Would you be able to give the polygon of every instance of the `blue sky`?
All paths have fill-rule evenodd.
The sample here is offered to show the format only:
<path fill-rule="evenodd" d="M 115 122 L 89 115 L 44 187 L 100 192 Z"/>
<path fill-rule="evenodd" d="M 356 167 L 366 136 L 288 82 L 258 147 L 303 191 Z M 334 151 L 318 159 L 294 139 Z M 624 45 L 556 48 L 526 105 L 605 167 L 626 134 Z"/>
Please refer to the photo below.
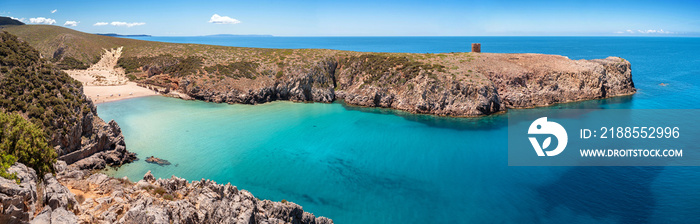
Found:
<path fill-rule="evenodd" d="M 93 1 L 76 1 L 11 0 L 0 2 L 0 15 L 23 19 L 25 23 L 49 23 L 91 33 L 145 34 L 161 36 L 189 36 L 219 34 L 267 34 L 279 36 L 590 36 L 638 36 L 700 36 L 700 1 L 649 1 L 645 0 L 625 1 L 526 1 L 376 1 L 205 1 L 151 1 L 147 0 Z"/>

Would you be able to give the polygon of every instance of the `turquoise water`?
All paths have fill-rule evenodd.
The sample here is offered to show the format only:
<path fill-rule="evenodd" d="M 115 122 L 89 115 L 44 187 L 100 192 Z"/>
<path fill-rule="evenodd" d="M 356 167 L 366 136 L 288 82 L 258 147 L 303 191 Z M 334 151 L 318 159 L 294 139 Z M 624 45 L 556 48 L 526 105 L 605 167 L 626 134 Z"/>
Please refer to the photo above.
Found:
<path fill-rule="evenodd" d="M 697 222 L 700 218 L 700 171 L 697 167 L 509 167 L 507 159 L 507 119 L 502 115 L 468 119 L 415 115 L 393 110 L 352 107 L 341 104 L 275 102 L 259 105 L 232 105 L 178 100 L 164 97 L 145 97 L 97 105 L 101 118 L 117 120 L 124 133 L 128 149 L 137 153 L 141 159 L 151 155 L 171 161 L 173 165 L 161 167 L 141 160 L 110 172 L 116 177 L 127 176 L 134 181 L 140 179 L 147 170 L 152 170 L 155 176 L 165 178 L 175 175 L 191 180 L 211 179 L 221 183 L 229 182 L 264 199 L 293 201 L 303 206 L 306 211 L 332 218 L 338 223 L 583 223 L 644 223 Z M 357 38 L 302 38 L 258 37 L 265 40 L 216 40 L 199 37 L 196 41 L 176 40 L 182 42 L 210 42 L 214 44 L 260 47 L 278 46 L 329 48 L 372 51 L 412 52 L 435 51 L 441 52 L 461 51 L 465 49 L 448 50 L 454 45 L 481 41 L 484 50 L 494 52 L 534 52 L 560 54 L 576 59 L 604 58 L 612 54 L 631 60 L 634 80 L 639 92 L 633 96 L 560 105 L 551 108 L 616 108 L 697 109 L 700 79 L 700 38 L 553 37 Z M 513 110 L 508 113 L 528 113 L 528 110 Z M 668 119 L 684 119 L 669 114 Z M 670 84 L 664 87 L 658 86 L 661 82 Z M 334 45 L 342 41 L 346 47 Z"/>

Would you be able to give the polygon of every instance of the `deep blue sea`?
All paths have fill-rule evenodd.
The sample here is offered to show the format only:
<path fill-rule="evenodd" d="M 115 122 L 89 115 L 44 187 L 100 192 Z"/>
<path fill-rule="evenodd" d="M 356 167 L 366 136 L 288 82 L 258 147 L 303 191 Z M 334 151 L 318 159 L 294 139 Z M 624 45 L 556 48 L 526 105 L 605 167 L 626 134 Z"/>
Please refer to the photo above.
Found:
<path fill-rule="evenodd" d="M 337 223 L 700 223 L 700 167 L 508 167 L 507 138 L 507 115 L 499 115 L 477 118 L 451 118 L 410 114 L 393 110 L 352 107 L 342 104 L 276 102 L 259 105 L 232 105 L 180 100 L 162 97 L 145 97 L 97 105 L 98 113 L 105 120 L 116 119 L 124 133 L 128 150 L 138 153 L 141 160 L 107 173 L 118 177 L 127 176 L 135 182 L 151 169 L 156 177 L 165 178 L 175 175 L 191 180 L 211 179 L 221 183 L 230 183 L 251 192 L 258 198 L 278 201 L 284 199 L 300 204 L 306 211 L 331 218 Z M 147 37 L 138 39 L 169 42 L 210 44 L 231 46 L 275 48 L 325 48 L 356 51 L 433 53 L 470 51 L 470 43 L 481 42 L 483 52 L 506 53 L 538 53 L 563 55 L 573 59 L 589 59 L 619 56 L 631 61 L 633 78 L 639 93 L 631 96 L 559 105 L 550 108 L 699 109 L 700 99 L 700 38 L 632 37 Z M 144 158 L 152 155 L 169 160 L 174 165 L 162 166 L 145 163 Z M 676 116 L 669 110 L 664 119 L 685 119 L 693 123 L 699 119 Z M 527 110 L 512 110 L 507 113 L 527 113 Z"/>

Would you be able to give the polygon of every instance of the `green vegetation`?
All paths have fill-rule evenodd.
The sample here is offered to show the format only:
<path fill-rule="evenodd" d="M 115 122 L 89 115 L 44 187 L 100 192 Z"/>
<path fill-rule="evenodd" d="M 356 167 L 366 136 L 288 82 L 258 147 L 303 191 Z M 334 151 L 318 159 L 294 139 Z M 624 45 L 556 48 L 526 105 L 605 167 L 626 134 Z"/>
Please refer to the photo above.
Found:
<path fill-rule="evenodd" d="M 18 112 L 26 115 L 30 121 L 46 131 L 46 137 L 50 138 L 55 134 L 63 135 L 69 133 L 71 128 L 78 124 L 78 118 L 92 110 L 88 104 L 81 90 L 82 84 L 60 71 L 49 63 L 40 59 L 38 52 L 25 43 L 20 41 L 14 36 L 4 31 L 0 36 L 0 81 L 0 106 L 7 112 Z"/>
<path fill-rule="evenodd" d="M 227 65 L 222 65 L 218 64 L 213 66 L 206 67 L 205 70 L 210 74 L 215 74 L 222 75 L 236 79 L 240 78 L 244 78 L 255 79 L 258 73 L 256 68 L 260 67 L 258 63 L 250 62 L 234 62 Z"/>
<path fill-rule="evenodd" d="M 65 57 L 61 62 L 57 64 L 57 67 L 61 69 L 86 69 L 90 67 L 86 64 L 72 57 Z"/>
<path fill-rule="evenodd" d="M 174 196 L 170 194 L 163 194 L 163 199 L 172 201 L 173 199 L 174 201 Z"/>
<path fill-rule="evenodd" d="M 175 57 L 170 54 L 164 54 L 159 56 L 149 57 L 123 57 L 119 59 L 117 65 L 125 69 L 126 73 L 134 73 L 139 71 L 139 69 L 146 70 L 150 68 L 155 68 L 158 70 L 175 77 L 180 77 L 192 74 L 197 74 L 202 67 L 203 59 L 200 57 Z"/>
<path fill-rule="evenodd" d="M 0 176 L 5 178 L 17 180 L 15 174 L 7 174 L 7 169 L 16 162 L 22 163 L 36 170 L 41 178 L 46 173 L 53 172 L 53 165 L 56 161 L 57 154 L 48 144 L 45 139 L 45 133 L 40 128 L 24 119 L 23 117 L 15 113 L 10 114 L 4 113 L 0 113 Z"/>
<path fill-rule="evenodd" d="M 357 72 L 364 75 L 364 84 L 371 84 L 381 80 L 383 83 L 398 84 L 402 85 L 419 75 L 421 71 L 426 71 L 431 77 L 438 78 L 432 73 L 439 71 L 444 72 L 444 66 L 442 65 L 429 64 L 416 61 L 412 61 L 406 57 L 390 56 L 386 56 L 374 54 L 366 54 L 358 56 L 352 56 L 347 58 L 341 59 L 340 64 L 342 67 L 351 68 L 355 68 Z"/>
<path fill-rule="evenodd" d="M 0 124 L 0 141 L 2 172 L 6 171 L 7 167 L 16 161 L 20 162 L 36 170 L 42 178 L 44 173 L 53 172 L 52 167 L 57 155 L 46 139 L 52 139 L 56 136 L 66 135 L 79 123 L 81 116 L 93 111 L 82 93 L 81 84 L 59 70 L 50 63 L 40 58 L 39 52 L 9 33 L 3 31 L 0 35 L 0 111 L 4 111 Z"/>
<path fill-rule="evenodd" d="M 165 194 L 166 192 L 166 190 L 162 187 L 156 187 L 154 190 L 154 194 L 161 195 Z"/>

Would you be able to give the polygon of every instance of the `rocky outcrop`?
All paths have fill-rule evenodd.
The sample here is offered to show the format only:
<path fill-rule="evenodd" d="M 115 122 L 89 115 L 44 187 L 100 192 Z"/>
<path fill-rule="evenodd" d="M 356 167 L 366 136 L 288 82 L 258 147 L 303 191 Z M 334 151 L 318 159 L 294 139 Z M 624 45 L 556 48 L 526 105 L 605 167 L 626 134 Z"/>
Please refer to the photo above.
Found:
<path fill-rule="evenodd" d="M 278 78 L 267 77 L 213 80 L 204 79 L 202 75 L 191 75 L 179 80 L 179 89 L 195 99 L 214 102 L 254 104 L 280 100 L 326 102 L 341 100 L 350 105 L 391 108 L 417 113 L 451 116 L 475 116 L 492 114 L 512 108 L 521 108 L 547 106 L 552 104 L 611 97 L 636 93 L 632 80 L 630 62 L 617 57 L 602 59 L 574 61 L 562 56 L 534 54 L 483 54 L 455 54 L 437 59 L 410 60 L 392 55 L 385 56 L 367 55 L 347 57 L 326 58 L 306 66 L 299 65 L 285 69 L 284 75 Z"/>
<path fill-rule="evenodd" d="M 145 162 L 150 163 L 156 164 L 162 166 L 166 165 L 170 165 L 171 164 L 168 160 L 157 158 L 153 156 L 149 156 L 151 157 L 146 158 Z"/>
<path fill-rule="evenodd" d="M 290 70 L 285 78 L 281 79 L 273 79 L 269 77 L 261 77 L 255 80 L 243 79 L 232 81 L 215 82 L 211 84 L 204 84 L 196 77 L 190 77 L 183 79 L 179 82 L 179 88 L 184 93 L 195 99 L 213 102 L 226 103 L 258 104 L 278 100 L 328 102 L 335 100 L 334 87 L 334 74 L 337 64 L 335 60 L 331 59 L 327 59 L 315 63 L 311 66 L 307 68 L 301 67 L 296 67 Z"/>
<path fill-rule="evenodd" d="M 316 217 L 312 214 L 304 211 L 302 207 L 292 202 L 275 202 L 257 199 L 249 192 L 228 184 L 224 185 L 207 180 L 189 182 L 174 176 L 168 179 L 155 179 L 149 170 L 141 181 L 134 183 L 125 178 L 119 179 L 110 177 L 101 173 L 92 174 L 89 170 L 81 170 L 74 166 L 69 166 L 60 160 L 55 166 L 58 174 L 46 174 L 43 182 L 39 182 L 34 171 L 19 163 L 12 166 L 8 171 L 17 173 L 20 180 L 19 185 L 13 180 L 0 178 L 0 223 L 189 223 L 283 223 L 320 224 L 333 223 L 330 219 L 323 217 Z"/>
<path fill-rule="evenodd" d="M 0 208 L 0 223 L 21 223 L 28 222 L 33 215 L 37 208 L 37 202 L 38 198 L 37 191 L 37 181 L 38 179 L 36 173 L 33 169 L 29 168 L 22 164 L 15 164 L 8 169 L 8 173 L 16 173 L 19 180 L 19 184 L 14 180 L 9 180 L 4 178 L 0 178 L 0 202 L 2 206 Z"/>
<path fill-rule="evenodd" d="M 81 117 L 79 125 L 75 125 L 67 135 L 55 135 L 51 145 L 56 145 L 56 150 L 59 156 L 58 159 L 74 165 L 82 169 L 104 169 L 107 165 L 114 166 L 118 166 L 132 161 L 136 159 L 135 154 L 127 151 L 121 129 L 115 121 L 111 121 L 106 123 L 96 115 L 95 107 L 90 100 L 85 101 L 92 110 Z"/>
<path fill-rule="evenodd" d="M 26 223 L 31 221 L 31 223 L 76 223 L 77 219 L 76 212 L 79 212 L 75 196 L 64 186 L 60 184 L 52 174 L 46 174 L 43 183 L 39 181 L 35 171 L 20 163 L 16 163 L 8 169 L 8 173 L 15 173 L 19 180 L 19 184 L 14 180 L 9 180 L 4 178 L 0 178 L 0 202 L 2 205 L 0 208 L 0 223 Z M 36 217 L 35 213 L 39 213 Z"/>
<path fill-rule="evenodd" d="M 572 61 L 564 57 L 558 56 L 544 57 L 540 55 L 526 55 L 525 54 L 510 60 L 520 61 L 521 67 L 507 67 L 499 71 L 490 71 L 486 74 L 494 83 L 505 106 L 509 108 L 525 108 L 551 105 L 557 103 L 561 103 L 594 99 L 601 99 L 616 96 L 632 94 L 636 92 L 631 75 L 631 66 L 629 62 L 619 57 L 609 57 L 605 59 L 585 60 Z"/>

